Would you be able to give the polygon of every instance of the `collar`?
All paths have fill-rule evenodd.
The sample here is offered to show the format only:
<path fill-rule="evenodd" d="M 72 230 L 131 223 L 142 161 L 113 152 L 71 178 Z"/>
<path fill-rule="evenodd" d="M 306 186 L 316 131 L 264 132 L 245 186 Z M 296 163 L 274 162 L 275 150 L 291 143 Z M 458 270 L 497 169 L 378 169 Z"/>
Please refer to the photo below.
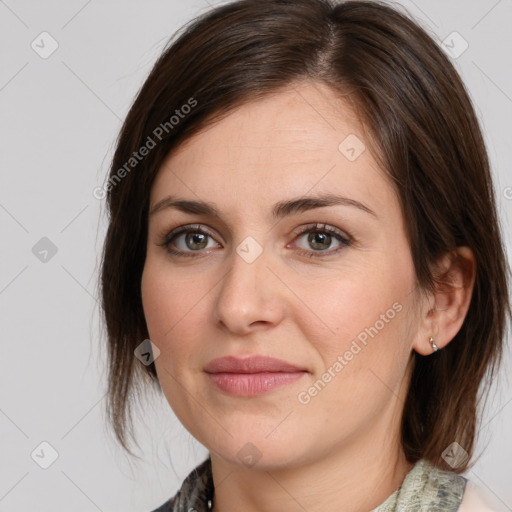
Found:
<path fill-rule="evenodd" d="M 370 512 L 421 512 L 425 510 L 442 510 L 446 512 L 456 512 L 459 508 L 466 487 L 467 479 L 457 473 L 439 469 L 425 459 L 420 459 L 408 472 L 399 488 L 388 497 L 385 501 Z M 209 455 L 206 460 L 196 467 L 186 478 L 176 495 L 153 512 L 188 512 L 192 509 L 198 512 L 209 512 L 213 506 L 214 487 L 211 466 L 211 459 Z"/>

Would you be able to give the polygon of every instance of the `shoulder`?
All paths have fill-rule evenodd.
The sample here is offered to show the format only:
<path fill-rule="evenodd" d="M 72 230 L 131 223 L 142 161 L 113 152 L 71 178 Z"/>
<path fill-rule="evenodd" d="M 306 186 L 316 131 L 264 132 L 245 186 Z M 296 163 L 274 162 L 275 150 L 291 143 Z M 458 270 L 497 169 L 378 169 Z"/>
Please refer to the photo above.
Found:
<path fill-rule="evenodd" d="M 508 509 L 503 506 L 496 498 L 492 496 L 490 492 L 470 480 L 467 480 L 464 493 L 458 512 L 504 512 Z"/>
<path fill-rule="evenodd" d="M 185 479 L 177 493 L 170 499 L 151 512 L 187 512 L 191 511 L 200 512 L 206 512 L 209 498 L 213 495 L 213 481 L 211 469 L 211 460 L 209 456 L 206 460 L 193 469 Z"/>
<path fill-rule="evenodd" d="M 156 509 L 150 512 L 168 512 L 172 511 L 173 505 L 172 501 L 174 500 L 172 499 L 170 499 Z"/>

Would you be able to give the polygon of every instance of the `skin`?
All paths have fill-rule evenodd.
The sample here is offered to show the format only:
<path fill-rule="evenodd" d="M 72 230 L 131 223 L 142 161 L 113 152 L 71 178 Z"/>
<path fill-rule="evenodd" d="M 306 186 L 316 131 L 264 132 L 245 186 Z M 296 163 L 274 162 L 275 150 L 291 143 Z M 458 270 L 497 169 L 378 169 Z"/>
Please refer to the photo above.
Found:
<path fill-rule="evenodd" d="M 444 286 L 430 296 L 419 292 L 398 198 L 386 173 L 379 168 L 368 148 L 352 162 L 337 147 L 351 133 L 368 147 L 362 125 L 348 104 L 319 82 L 303 82 L 242 106 L 228 116 L 189 139 L 165 160 L 152 187 L 149 209 L 168 196 L 216 204 L 220 217 L 187 213 L 165 207 L 150 216 L 146 261 L 141 284 L 144 311 L 151 340 L 162 352 L 155 362 L 160 384 L 173 411 L 191 434 L 211 452 L 216 511 L 338 511 L 341 503 L 345 512 L 367 511 L 381 504 L 401 483 L 412 465 L 406 461 L 399 440 L 400 420 L 412 368 L 412 352 L 431 355 L 430 335 L 441 350 L 459 331 L 468 308 L 474 279 L 474 257 L 468 248 L 461 247 L 457 264 L 447 256 L 438 263 L 454 287 Z M 227 355 L 248 356 L 256 353 L 285 360 L 309 371 L 300 380 L 257 397 L 233 397 L 216 390 L 203 370 L 210 360 Z M 397 303 L 402 307 L 367 343 L 307 404 L 298 400 L 351 346 L 353 340 Z M 279 201 L 325 193 L 343 196 L 365 204 L 375 215 L 352 206 L 336 205 L 295 213 L 278 220 L 271 218 L 272 207 Z M 208 230 L 207 245 L 198 247 L 179 234 L 170 247 L 186 252 L 185 256 L 170 255 L 162 244 L 167 234 L 177 227 L 193 224 Z M 350 236 L 351 245 L 343 246 L 334 236 L 319 240 L 296 232 L 311 223 L 327 224 Z M 264 251 L 250 264 L 235 250 L 250 235 Z M 236 455 L 244 447 L 259 460 L 250 467 Z"/>

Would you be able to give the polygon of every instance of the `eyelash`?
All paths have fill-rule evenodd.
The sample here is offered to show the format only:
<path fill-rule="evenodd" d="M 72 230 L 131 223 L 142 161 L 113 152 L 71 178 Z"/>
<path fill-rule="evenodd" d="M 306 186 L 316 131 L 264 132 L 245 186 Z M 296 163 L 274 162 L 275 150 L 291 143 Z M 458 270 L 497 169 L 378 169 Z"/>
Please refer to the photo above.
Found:
<path fill-rule="evenodd" d="M 353 238 L 347 233 L 345 233 L 332 226 L 318 223 L 314 223 L 303 227 L 300 231 L 294 234 L 294 239 L 311 232 L 316 233 L 326 233 L 332 236 L 342 244 L 336 250 L 330 250 L 310 251 L 302 249 L 298 249 L 299 254 L 312 258 L 318 258 L 330 256 L 351 245 Z M 195 251 L 184 251 L 171 249 L 170 245 L 179 235 L 190 233 L 201 233 L 213 238 L 213 236 L 206 230 L 198 225 L 191 225 L 178 228 L 172 231 L 165 236 L 163 241 L 157 245 L 164 247 L 170 254 L 185 257 L 200 257 L 203 250 Z"/>

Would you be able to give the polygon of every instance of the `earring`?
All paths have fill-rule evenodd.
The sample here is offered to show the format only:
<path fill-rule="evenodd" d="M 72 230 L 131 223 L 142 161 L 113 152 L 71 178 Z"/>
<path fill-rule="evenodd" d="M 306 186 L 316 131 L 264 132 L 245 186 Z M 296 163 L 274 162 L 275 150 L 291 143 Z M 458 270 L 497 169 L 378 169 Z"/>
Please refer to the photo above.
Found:
<path fill-rule="evenodd" d="M 434 339 L 435 338 L 431 337 L 430 336 L 429 341 L 431 344 L 433 349 L 433 353 L 434 353 L 439 350 L 438 349 L 438 348 L 434 341 Z"/>

